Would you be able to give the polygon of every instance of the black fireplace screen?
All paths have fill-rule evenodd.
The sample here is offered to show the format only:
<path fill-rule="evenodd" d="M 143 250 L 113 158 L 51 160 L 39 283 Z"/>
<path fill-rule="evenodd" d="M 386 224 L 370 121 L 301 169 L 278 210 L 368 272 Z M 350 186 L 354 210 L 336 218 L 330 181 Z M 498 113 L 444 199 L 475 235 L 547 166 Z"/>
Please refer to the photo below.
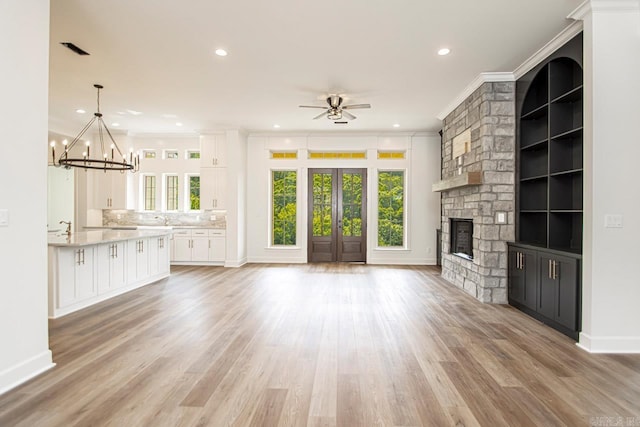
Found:
<path fill-rule="evenodd" d="M 469 259 L 473 259 L 473 219 L 460 219 L 450 218 L 451 241 L 450 252 L 453 254 Z"/>

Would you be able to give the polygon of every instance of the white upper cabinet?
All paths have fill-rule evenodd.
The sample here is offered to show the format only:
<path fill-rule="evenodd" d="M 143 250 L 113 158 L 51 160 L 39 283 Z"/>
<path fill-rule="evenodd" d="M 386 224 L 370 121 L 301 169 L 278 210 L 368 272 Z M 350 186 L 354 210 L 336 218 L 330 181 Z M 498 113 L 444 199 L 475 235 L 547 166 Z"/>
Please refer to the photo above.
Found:
<path fill-rule="evenodd" d="M 200 197 L 201 209 L 206 210 L 214 209 L 221 210 L 226 210 L 227 179 L 227 168 L 202 168 L 200 175 Z"/>
<path fill-rule="evenodd" d="M 99 209 L 127 209 L 127 176 L 128 172 L 121 173 L 116 171 L 110 171 L 106 172 L 98 170 L 91 170 L 86 173 L 92 175 L 87 188 L 88 192 L 88 199 L 93 204 L 88 208 Z"/>
<path fill-rule="evenodd" d="M 226 147 L 226 136 L 222 134 L 218 135 L 203 135 L 200 139 L 200 159 L 202 168 L 213 167 L 226 167 L 227 163 L 226 156 L 227 152 Z"/>

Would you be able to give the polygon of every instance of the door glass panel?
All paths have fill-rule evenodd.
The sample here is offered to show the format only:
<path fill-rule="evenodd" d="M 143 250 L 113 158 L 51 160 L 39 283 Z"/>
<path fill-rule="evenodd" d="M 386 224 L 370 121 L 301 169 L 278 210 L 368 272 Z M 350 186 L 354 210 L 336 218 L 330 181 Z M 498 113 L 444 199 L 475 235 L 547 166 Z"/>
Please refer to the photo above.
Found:
<path fill-rule="evenodd" d="M 313 236 L 317 237 L 328 236 L 332 235 L 332 175 L 331 173 L 324 173 L 313 174 Z"/>
<path fill-rule="evenodd" d="M 362 175 L 358 173 L 344 173 L 342 176 L 342 235 L 346 237 L 360 237 L 362 233 L 361 204 L 362 198 Z"/>

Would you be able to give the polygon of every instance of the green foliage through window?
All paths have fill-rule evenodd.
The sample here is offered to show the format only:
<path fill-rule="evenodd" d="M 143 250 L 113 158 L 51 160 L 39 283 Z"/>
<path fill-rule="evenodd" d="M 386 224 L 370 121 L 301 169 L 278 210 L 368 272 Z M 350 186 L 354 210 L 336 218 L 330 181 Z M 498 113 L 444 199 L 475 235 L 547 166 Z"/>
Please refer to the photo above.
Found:
<path fill-rule="evenodd" d="M 332 235 L 332 173 L 314 173 L 312 178 L 313 182 L 313 236 L 317 237 L 324 236 L 324 237 Z"/>
<path fill-rule="evenodd" d="M 272 198 L 273 202 L 272 209 L 272 216 L 273 220 L 272 227 L 272 245 L 296 245 L 296 216 L 297 202 L 296 198 L 297 188 L 297 175 L 296 171 L 272 171 Z"/>
<path fill-rule="evenodd" d="M 380 171 L 378 175 L 378 245 L 382 247 L 404 246 L 404 171 Z"/>
<path fill-rule="evenodd" d="M 189 184 L 190 206 L 190 210 L 200 210 L 200 176 L 189 176 Z"/>

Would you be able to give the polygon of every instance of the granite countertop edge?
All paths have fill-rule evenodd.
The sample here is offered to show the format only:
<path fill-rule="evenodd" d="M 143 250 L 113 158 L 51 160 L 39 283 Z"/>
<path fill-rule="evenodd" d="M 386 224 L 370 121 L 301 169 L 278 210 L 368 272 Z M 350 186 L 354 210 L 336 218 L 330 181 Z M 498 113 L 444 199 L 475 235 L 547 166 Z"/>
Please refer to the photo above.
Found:
<path fill-rule="evenodd" d="M 68 236 L 63 233 L 48 236 L 48 246 L 59 247 L 71 247 L 88 246 L 120 241 L 125 241 L 139 238 L 160 236 L 171 235 L 172 229 L 144 230 L 108 230 L 104 229 L 73 233 Z"/>

